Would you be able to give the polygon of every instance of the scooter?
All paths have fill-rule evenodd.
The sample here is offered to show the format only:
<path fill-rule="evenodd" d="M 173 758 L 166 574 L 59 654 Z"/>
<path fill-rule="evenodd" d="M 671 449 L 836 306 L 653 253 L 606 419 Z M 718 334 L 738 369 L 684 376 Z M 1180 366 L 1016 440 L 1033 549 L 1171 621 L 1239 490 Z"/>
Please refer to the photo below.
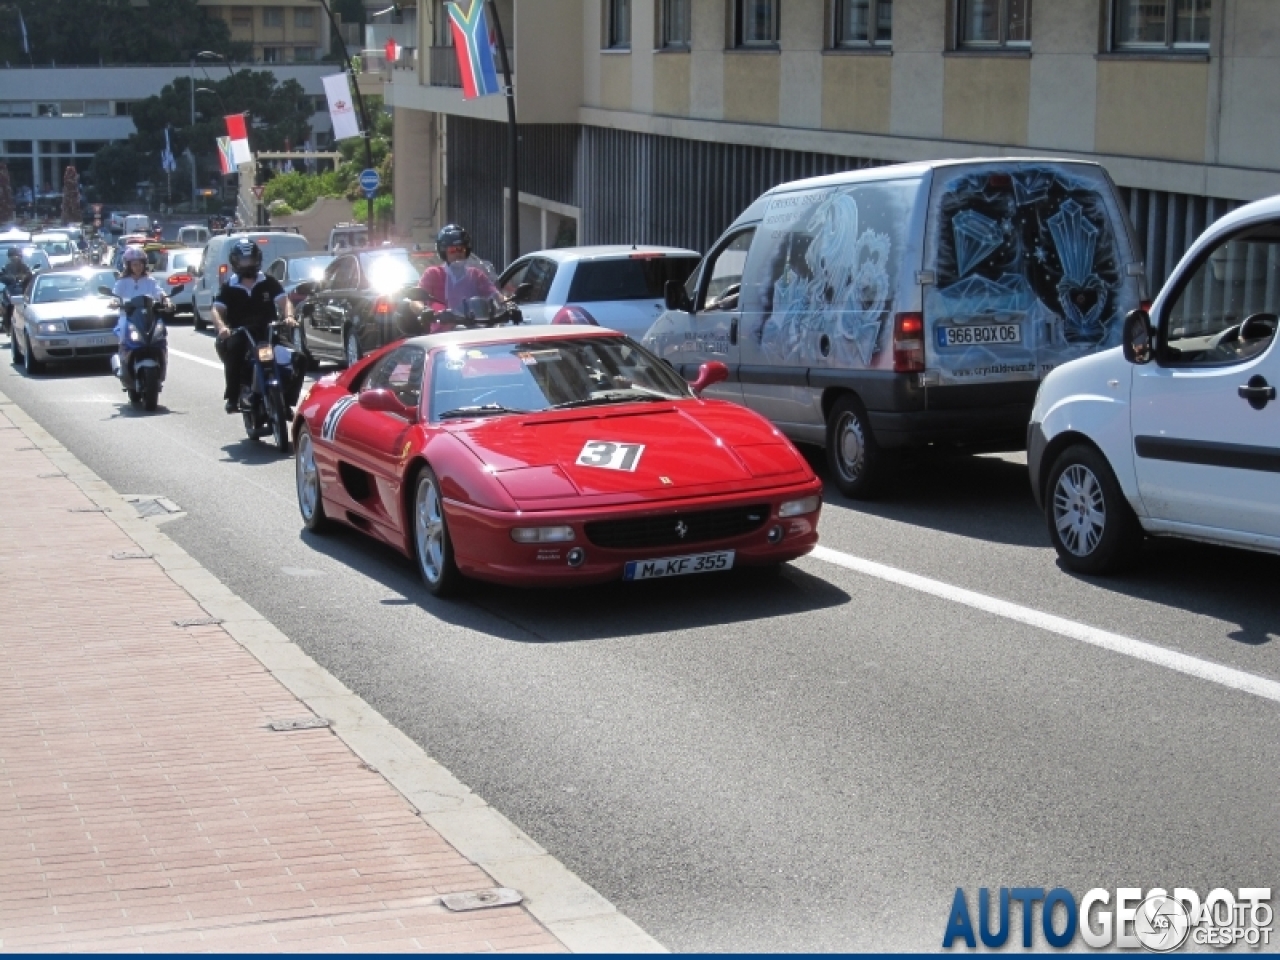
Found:
<path fill-rule="evenodd" d="M 151 297 L 137 296 L 124 305 L 126 316 L 126 329 L 123 345 L 124 359 L 118 354 L 111 357 L 112 371 L 121 381 L 132 405 L 152 412 L 156 410 L 160 391 L 167 372 L 167 328 L 160 316 L 160 307 Z"/>
<path fill-rule="evenodd" d="M 294 399 L 297 367 L 293 354 L 279 335 L 279 323 L 270 323 L 266 339 L 259 342 L 248 328 L 238 328 L 233 335 L 243 331 L 250 345 L 245 358 L 245 371 L 248 375 L 242 381 L 240 404 L 246 434 L 253 442 L 270 435 L 282 455 L 290 452 L 289 424 L 291 419 L 289 399 Z"/>

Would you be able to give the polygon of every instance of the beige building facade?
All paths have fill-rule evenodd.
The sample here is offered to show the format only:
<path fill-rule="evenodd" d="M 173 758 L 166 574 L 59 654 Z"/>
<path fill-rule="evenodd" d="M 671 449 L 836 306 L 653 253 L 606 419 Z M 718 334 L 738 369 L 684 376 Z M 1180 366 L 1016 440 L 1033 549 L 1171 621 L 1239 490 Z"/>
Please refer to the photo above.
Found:
<path fill-rule="evenodd" d="M 329 51 L 331 28 L 323 7 L 315 0 L 245 0 L 232 4 L 209 0 L 199 0 L 199 5 L 207 9 L 210 14 L 224 20 L 229 27 L 232 42 L 251 44 L 254 62 L 267 63 L 312 62 L 320 59 Z"/>
<path fill-rule="evenodd" d="M 522 133 L 521 192 L 528 207 L 576 217 L 578 241 L 675 242 L 704 250 L 746 203 L 776 182 L 858 166 L 966 156 L 1061 156 L 1099 161 L 1122 189 L 1156 283 L 1206 223 L 1241 203 L 1280 192 L 1280 7 L 1274 0 L 515 0 L 502 26 L 516 63 L 514 89 Z M 495 261 L 501 248 L 505 105 L 502 96 L 463 101 L 437 0 L 419 0 L 420 52 L 417 71 L 399 71 L 387 88 L 399 131 L 414 139 L 414 154 L 397 149 L 397 218 L 401 229 L 423 233 L 447 219 L 471 219 Z M 532 250 L 545 238 L 521 228 L 521 247 Z"/>

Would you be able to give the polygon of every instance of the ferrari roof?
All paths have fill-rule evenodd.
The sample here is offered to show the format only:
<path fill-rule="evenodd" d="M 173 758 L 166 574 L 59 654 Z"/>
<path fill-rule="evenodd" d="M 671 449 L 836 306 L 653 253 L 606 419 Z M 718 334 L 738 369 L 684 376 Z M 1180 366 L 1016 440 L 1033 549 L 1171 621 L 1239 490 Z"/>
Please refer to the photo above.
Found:
<path fill-rule="evenodd" d="M 612 336 L 622 336 L 618 331 L 591 325 L 544 325 L 506 326 L 461 330 L 418 337 L 408 341 L 432 349 L 444 347 L 534 340 L 550 340 L 607 335 Z"/>

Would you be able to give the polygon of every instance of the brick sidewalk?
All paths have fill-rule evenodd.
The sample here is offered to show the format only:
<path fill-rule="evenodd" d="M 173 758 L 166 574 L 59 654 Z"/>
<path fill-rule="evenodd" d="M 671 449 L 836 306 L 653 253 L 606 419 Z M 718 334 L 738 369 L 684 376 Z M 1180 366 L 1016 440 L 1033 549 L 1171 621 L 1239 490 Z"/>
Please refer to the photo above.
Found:
<path fill-rule="evenodd" d="M 174 622 L 209 615 L 154 559 L 112 557 L 145 551 L 99 508 L 73 479 L 59 473 L 68 458 L 37 447 L 8 404 L 0 406 L 0 858 L 0 950 L 290 951 L 559 951 L 565 947 L 522 904 L 453 913 L 440 903 L 440 894 L 496 888 L 495 879 L 452 847 L 381 774 L 368 767 L 332 729 L 272 730 L 268 724 L 315 715 L 221 625 L 179 627 Z"/>

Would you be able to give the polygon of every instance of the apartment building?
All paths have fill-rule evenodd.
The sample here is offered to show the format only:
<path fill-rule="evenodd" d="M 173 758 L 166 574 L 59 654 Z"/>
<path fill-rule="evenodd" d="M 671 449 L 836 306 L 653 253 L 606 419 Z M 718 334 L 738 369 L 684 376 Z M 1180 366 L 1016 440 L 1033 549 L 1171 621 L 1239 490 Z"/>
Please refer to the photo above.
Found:
<path fill-rule="evenodd" d="M 228 22 L 232 41 L 251 44 L 253 60 L 260 63 L 280 63 L 309 62 L 321 59 L 330 49 L 331 26 L 323 8 L 317 0 L 241 0 L 233 5 L 214 0 L 199 0 L 199 6 L 205 7 L 209 13 Z"/>
<path fill-rule="evenodd" d="M 704 250 L 751 199 L 777 182 L 856 167 L 930 158 L 1001 155 L 1076 157 L 1102 162 L 1121 187 L 1146 254 L 1150 281 L 1159 282 L 1198 231 L 1230 208 L 1280 190 L 1280 7 L 1275 0 L 528 0 L 503 7 L 521 134 L 521 247 L 555 241 L 669 243 Z M 486 255 L 501 259 L 506 111 L 502 96 L 464 102 L 439 0 L 419 0 L 420 54 L 417 71 L 397 71 L 386 90 L 398 124 L 396 188 L 399 226 L 423 234 L 446 218 L 467 222 Z"/>

